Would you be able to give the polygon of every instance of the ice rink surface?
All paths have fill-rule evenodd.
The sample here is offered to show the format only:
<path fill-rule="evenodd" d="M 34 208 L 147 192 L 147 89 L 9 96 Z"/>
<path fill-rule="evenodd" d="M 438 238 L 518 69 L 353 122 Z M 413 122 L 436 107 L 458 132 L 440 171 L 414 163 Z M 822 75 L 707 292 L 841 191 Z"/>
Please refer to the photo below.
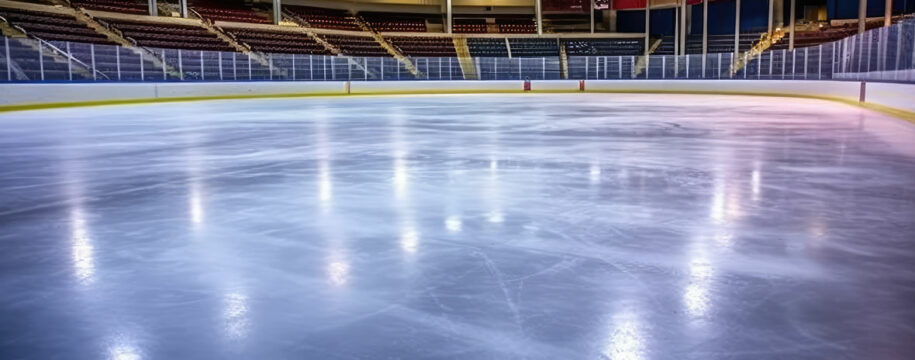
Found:
<path fill-rule="evenodd" d="M 275 99 L 81 108 L 0 114 L 0 359 L 21 359 L 911 359 L 915 353 L 915 125 L 847 105 L 816 100 L 722 96 L 582 94 L 551 94 Z"/>

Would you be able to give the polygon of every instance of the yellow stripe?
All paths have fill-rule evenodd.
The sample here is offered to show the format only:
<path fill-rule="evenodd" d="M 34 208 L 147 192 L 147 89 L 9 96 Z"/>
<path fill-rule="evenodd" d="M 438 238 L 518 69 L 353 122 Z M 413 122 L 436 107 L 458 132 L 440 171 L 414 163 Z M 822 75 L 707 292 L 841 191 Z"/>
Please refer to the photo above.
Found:
<path fill-rule="evenodd" d="M 486 94 L 509 93 L 523 93 L 523 90 L 481 90 L 425 89 L 423 90 L 412 90 L 345 93 L 293 93 L 259 94 L 181 97 L 126 99 L 71 102 L 44 103 L 9 105 L 0 105 L 0 113 L 6 112 L 94 106 L 143 104 L 216 100 L 255 99 L 274 98 L 289 98 L 359 96 L 384 96 L 438 94 Z M 860 107 L 889 115 L 915 123 L 915 112 L 881 105 L 860 102 L 846 98 L 825 96 L 755 92 L 729 91 L 692 91 L 670 90 L 587 90 L 586 93 L 619 93 L 642 94 L 671 94 L 726 95 L 802 98 L 832 101 Z M 579 90 L 533 90 L 532 93 L 579 93 Z"/>

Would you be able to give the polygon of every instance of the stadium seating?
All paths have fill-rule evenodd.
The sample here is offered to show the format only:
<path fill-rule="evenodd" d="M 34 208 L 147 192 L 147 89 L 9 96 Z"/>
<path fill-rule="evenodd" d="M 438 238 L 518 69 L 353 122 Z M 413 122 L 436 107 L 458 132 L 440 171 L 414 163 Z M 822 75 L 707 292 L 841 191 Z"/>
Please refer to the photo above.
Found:
<path fill-rule="evenodd" d="M 543 57 L 558 56 L 559 54 L 558 42 L 554 39 L 540 39 L 533 38 L 529 39 L 509 39 L 511 54 L 514 57 Z"/>
<path fill-rule="evenodd" d="M 45 40 L 54 40 L 93 43 L 111 43 L 106 37 L 96 32 L 69 15 L 45 12 L 5 8 L 0 8 L 0 15 L 12 24 L 21 27 L 28 35 Z"/>
<path fill-rule="evenodd" d="M 573 56 L 627 56 L 640 55 L 644 52 L 643 45 L 644 40 L 638 39 L 571 39 L 564 41 L 568 55 Z"/>
<path fill-rule="evenodd" d="M 455 57 L 456 53 L 452 39 L 449 37 L 389 37 L 389 39 L 394 46 L 401 50 L 404 55 L 416 57 Z"/>
<path fill-rule="evenodd" d="M 149 13 L 148 3 L 146 1 L 134 0 L 71 0 L 70 3 L 74 6 L 92 10 L 124 13 L 141 15 L 145 15 Z"/>
<path fill-rule="evenodd" d="M 504 39 L 473 38 L 467 39 L 468 46 L 471 56 L 476 57 L 508 57 L 508 51 L 506 47 L 506 43 Z"/>
<path fill-rule="evenodd" d="M 536 33 L 537 29 L 536 23 L 533 18 L 497 18 L 496 21 L 500 33 L 513 34 Z"/>
<path fill-rule="evenodd" d="M 249 9 L 218 7 L 214 5 L 210 5 L 202 6 L 198 5 L 191 8 L 205 18 L 214 21 L 222 21 L 241 22 L 266 24 L 271 23 L 271 19 L 266 16 L 265 14 L 259 13 Z"/>
<path fill-rule="evenodd" d="M 284 9 L 307 21 L 310 26 L 318 28 L 334 29 L 339 30 L 363 31 L 356 22 L 351 14 L 344 10 L 327 9 L 302 6 L 284 6 Z"/>
<path fill-rule="evenodd" d="M 458 18 L 453 20 L 453 33 L 488 33 L 488 28 L 485 19 L 460 19 Z"/>
<path fill-rule="evenodd" d="M 238 41 L 249 45 L 253 50 L 268 53 L 284 53 L 307 54 L 321 55 L 330 54 L 323 46 L 305 34 L 293 32 L 265 30 L 244 28 L 245 29 L 224 29 L 230 34 L 235 37 Z"/>
<path fill-rule="evenodd" d="M 235 51 L 232 47 L 214 34 L 202 27 L 189 25 L 150 23 L 124 19 L 103 19 L 102 22 L 107 24 L 114 29 L 120 31 L 124 37 L 135 41 L 137 45 L 142 46 L 165 48 L 200 50 L 221 51 Z"/>
<path fill-rule="evenodd" d="M 383 48 L 371 37 L 348 36 L 342 35 L 325 35 L 324 39 L 331 44 L 339 48 L 345 55 L 375 57 L 386 57 L 391 55 Z"/>
<path fill-rule="evenodd" d="M 423 17 L 384 13 L 368 12 L 369 13 L 358 13 L 374 30 L 380 32 L 427 32 L 426 21 Z"/>

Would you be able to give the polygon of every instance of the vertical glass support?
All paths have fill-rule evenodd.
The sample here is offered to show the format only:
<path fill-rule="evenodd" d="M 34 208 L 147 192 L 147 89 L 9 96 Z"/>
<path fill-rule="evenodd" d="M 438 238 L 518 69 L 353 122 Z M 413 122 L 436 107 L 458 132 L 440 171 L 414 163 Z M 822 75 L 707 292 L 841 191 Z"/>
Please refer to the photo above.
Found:
<path fill-rule="evenodd" d="M 545 58 L 541 58 L 542 72 L 542 79 L 545 80 L 546 78 L 546 62 Z"/>
<path fill-rule="evenodd" d="M 666 56 L 662 56 L 662 77 L 660 78 L 665 79 L 666 77 Z M 646 80 L 648 77 L 648 69 L 646 66 Z"/>
<path fill-rule="evenodd" d="M 167 80 L 167 76 L 166 59 L 165 52 L 163 49 L 161 52 L 162 70 L 163 76 L 163 80 Z"/>
<path fill-rule="evenodd" d="M 219 79 L 220 81 L 224 80 L 223 70 L 222 51 L 218 52 L 217 53 Z"/>
<path fill-rule="evenodd" d="M 142 51 L 138 53 L 139 57 L 140 75 L 140 78 L 141 82 L 146 80 L 145 79 L 145 66 L 143 57 L 144 53 Z"/>
<path fill-rule="evenodd" d="M 809 47 L 805 47 L 804 50 L 804 68 L 803 66 L 804 72 L 804 79 L 806 80 L 808 77 L 808 62 L 809 64 L 808 57 L 808 53 Z"/>
<path fill-rule="evenodd" d="M 368 58 L 363 58 L 363 65 L 364 81 L 368 81 Z"/>
<path fill-rule="evenodd" d="M 182 52 L 179 48 L 178 52 L 178 56 L 179 76 L 180 80 L 184 80 L 183 64 L 182 57 Z"/>
<path fill-rule="evenodd" d="M 248 76 L 248 80 L 250 81 L 254 79 L 252 77 L 253 73 L 252 68 L 252 64 L 250 54 L 246 54 L 247 58 Z"/>
<path fill-rule="evenodd" d="M 822 44 L 819 45 L 818 56 L 818 80 L 822 80 L 822 56 L 823 48 Z"/>
<path fill-rule="evenodd" d="M 380 62 L 380 80 L 383 81 L 384 79 L 384 74 L 385 66 L 384 62 L 385 58 L 379 58 Z"/>
<path fill-rule="evenodd" d="M 200 74 L 201 80 L 205 80 L 205 76 L 204 57 L 204 52 L 202 51 L 200 51 Z"/>
<path fill-rule="evenodd" d="M 295 55 L 293 52 L 291 60 L 292 68 L 292 81 L 296 81 L 297 80 L 296 65 L 295 61 L 296 57 L 296 53 Z"/>
<path fill-rule="evenodd" d="M 518 80 L 522 80 L 523 79 L 522 72 L 522 58 L 518 58 L 518 68 L 519 76 Z"/>
<path fill-rule="evenodd" d="M 313 61 L 313 55 L 309 55 L 309 80 L 314 80 Z"/>
<path fill-rule="evenodd" d="M 70 41 L 66 42 L 67 59 L 67 63 L 68 77 L 69 81 L 73 81 L 72 70 L 72 57 L 70 47 Z"/>
<path fill-rule="evenodd" d="M 271 54 L 267 54 L 268 64 L 268 71 L 269 79 L 272 80 L 273 80 L 273 58 Z"/>
<path fill-rule="evenodd" d="M 589 58 L 591 57 L 585 57 L 585 79 L 588 79 L 589 73 Z"/>
<path fill-rule="evenodd" d="M 622 68 L 623 70 L 622 62 L 622 58 L 619 58 L 618 65 L 618 69 L 619 79 L 622 79 Z"/>
<path fill-rule="evenodd" d="M 836 63 L 835 59 L 837 54 L 837 42 L 833 42 L 832 44 L 831 69 L 834 79 L 834 75 L 836 72 Z"/>
<path fill-rule="evenodd" d="M 448 57 L 448 70 L 449 80 L 453 80 L 453 58 Z"/>
<path fill-rule="evenodd" d="M 12 82 L 13 80 L 12 75 L 11 64 L 11 60 L 9 46 L 9 39 L 5 37 L 4 36 L 4 40 L 6 61 L 7 81 Z"/>
<path fill-rule="evenodd" d="M 121 72 L 120 53 L 120 47 L 115 47 L 116 59 L 117 75 L 118 81 L 121 81 Z"/>
<path fill-rule="evenodd" d="M 39 54 L 39 60 L 40 78 L 43 82 L 45 77 L 44 70 L 44 65 L 43 58 L 44 60 L 43 51 L 43 44 L 39 41 L 38 40 Z"/>
<path fill-rule="evenodd" d="M 688 80 L 689 78 L 689 74 L 690 64 L 689 57 L 688 55 L 684 55 L 685 59 L 685 76 Z"/>
<path fill-rule="evenodd" d="M 717 73 L 717 78 L 720 79 L 721 77 L 722 61 L 722 57 L 721 53 L 718 53 L 717 56 L 717 62 L 718 66 Z"/>
<path fill-rule="evenodd" d="M 770 51 L 768 51 L 770 59 L 769 64 L 768 79 L 772 79 L 773 70 L 774 58 L 774 52 Z"/>

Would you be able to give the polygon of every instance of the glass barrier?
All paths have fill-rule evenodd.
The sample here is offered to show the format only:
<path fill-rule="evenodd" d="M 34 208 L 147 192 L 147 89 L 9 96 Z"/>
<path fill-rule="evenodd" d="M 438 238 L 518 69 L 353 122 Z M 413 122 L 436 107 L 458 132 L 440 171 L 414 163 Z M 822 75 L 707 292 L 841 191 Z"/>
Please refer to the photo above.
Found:
<path fill-rule="evenodd" d="M 565 61 L 559 57 L 479 57 L 475 58 L 409 57 L 406 62 L 389 57 L 361 57 L 296 54 L 277 54 L 243 53 L 119 46 L 5 37 L 0 42 L 0 82 L 82 82 L 241 81 L 359 81 L 434 80 L 536 80 L 577 79 L 596 80 L 646 79 L 736 79 L 769 80 L 859 80 L 915 83 L 915 21 L 910 19 L 888 27 L 883 27 L 833 42 L 790 50 L 780 48 L 755 55 L 748 53 L 713 53 L 709 54 L 632 56 L 568 56 Z M 789 40 L 781 39 L 780 47 Z"/>

